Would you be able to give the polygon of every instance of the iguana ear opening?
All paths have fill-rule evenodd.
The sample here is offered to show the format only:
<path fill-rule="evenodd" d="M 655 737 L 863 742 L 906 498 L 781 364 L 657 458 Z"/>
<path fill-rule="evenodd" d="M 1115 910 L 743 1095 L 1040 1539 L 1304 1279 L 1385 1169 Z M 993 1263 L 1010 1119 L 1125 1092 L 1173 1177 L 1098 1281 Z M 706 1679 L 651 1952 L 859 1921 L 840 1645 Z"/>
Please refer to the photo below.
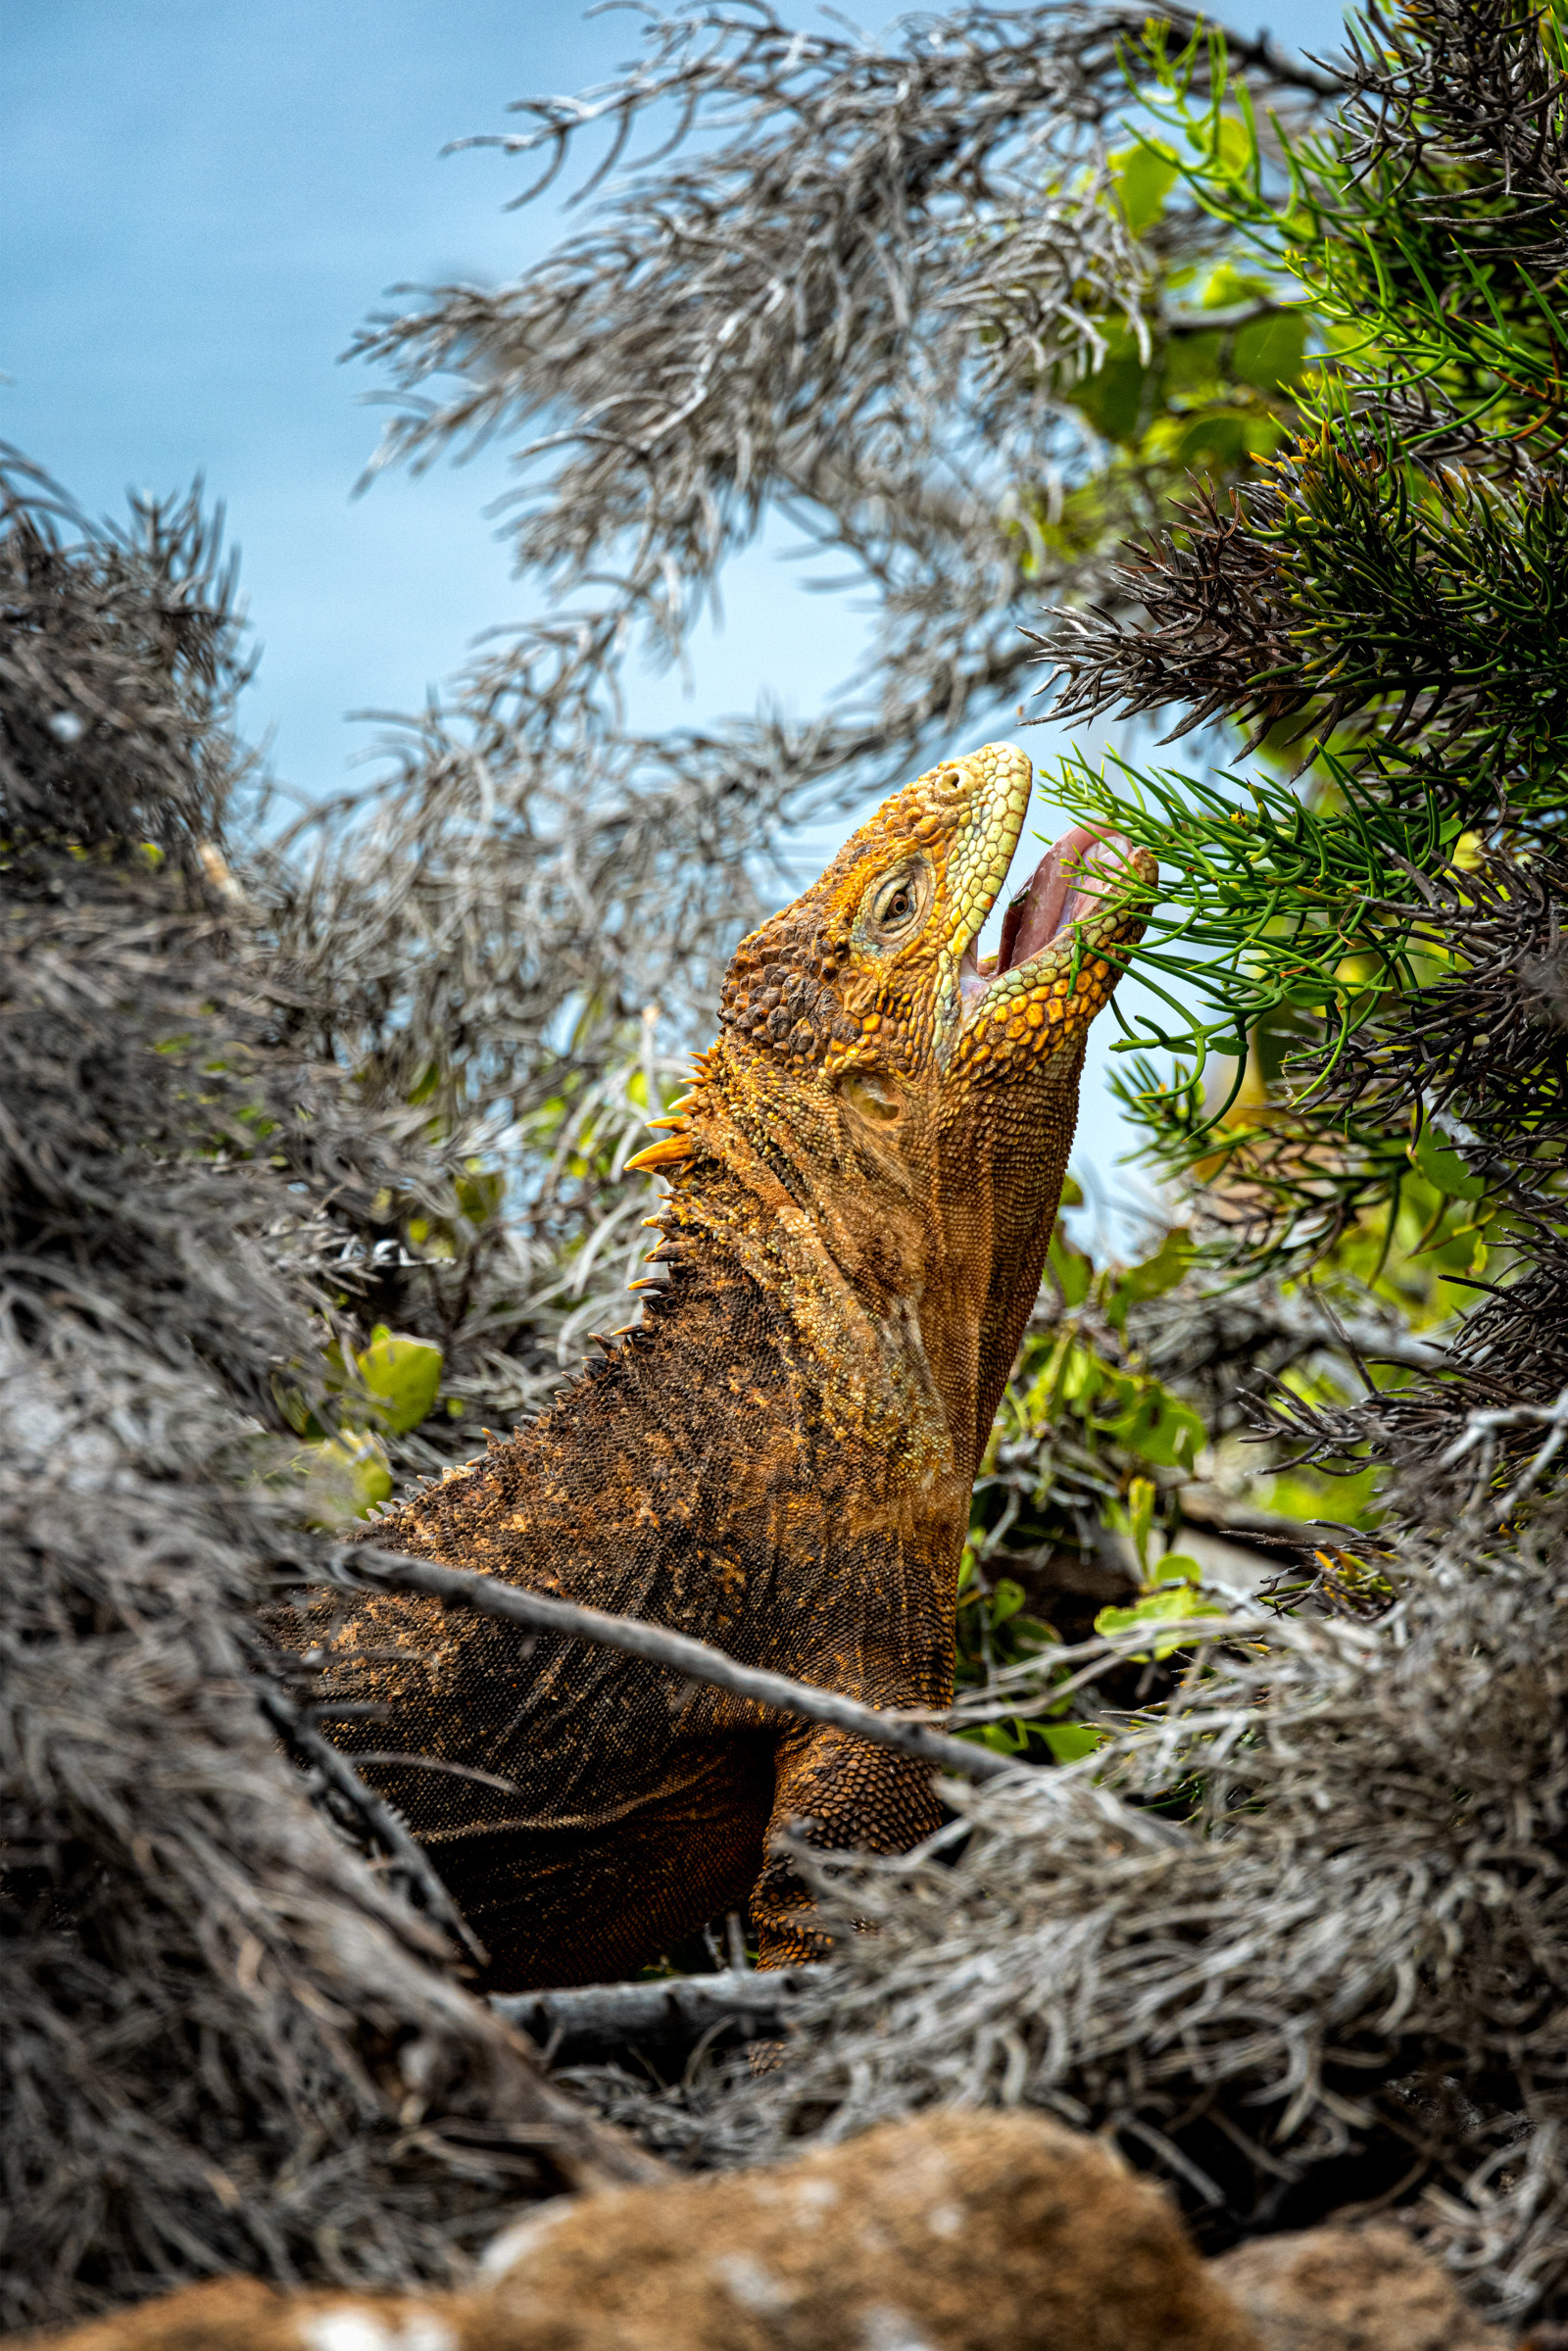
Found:
<path fill-rule="evenodd" d="M 905 1105 L 901 1092 L 894 1080 L 882 1072 L 851 1067 L 838 1077 L 837 1086 L 841 1097 L 850 1106 L 874 1123 L 886 1125 L 895 1122 L 902 1116 Z"/>

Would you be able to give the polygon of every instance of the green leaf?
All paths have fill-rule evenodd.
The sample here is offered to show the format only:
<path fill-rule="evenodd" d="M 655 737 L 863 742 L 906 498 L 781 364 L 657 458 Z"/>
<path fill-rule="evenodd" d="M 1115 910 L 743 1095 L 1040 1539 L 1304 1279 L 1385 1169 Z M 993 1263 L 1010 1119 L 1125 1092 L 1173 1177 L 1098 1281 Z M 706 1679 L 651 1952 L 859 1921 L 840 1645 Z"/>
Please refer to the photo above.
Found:
<path fill-rule="evenodd" d="M 1097 1426 L 1154 1466 L 1176 1468 L 1191 1475 L 1199 1452 L 1206 1442 L 1207 1430 L 1199 1414 L 1156 1381 L 1147 1380 L 1136 1382 L 1137 1393 L 1131 1407 L 1111 1419 L 1097 1422 Z"/>
<path fill-rule="evenodd" d="M 361 1379 L 375 1407 L 378 1419 L 395 1432 L 404 1433 L 417 1426 L 434 1407 L 444 1359 L 441 1348 L 416 1338 L 395 1335 L 384 1325 L 373 1329 L 370 1347 L 355 1357 Z"/>
<path fill-rule="evenodd" d="M 1177 167 L 1159 147 L 1142 143 L 1133 148 L 1119 151 L 1108 158 L 1111 176 L 1128 228 L 1138 238 L 1156 220 L 1177 177 Z"/>
<path fill-rule="evenodd" d="M 1146 370 L 1134 334 L 1120 319 L 1101 323 L 1106 353 L 1095 371 L 1071 388 L 1067 396 L 1097 433 L 1108 440 L 1128 444 L 1136 437 L 1144 409 Z"/>
<path fill-rule="evenodd" d="M 1196 1251 L 1188 1228 L 1176 1227 L 1165 1234 L 1157 1252 L 1122 1275 L 1122 1284 L 1134 1298 L 1147 1298 L 1161 1295 L 1175 1287 L 1188 1271 Z"/>
<path fill-rule="evenodd" d="M 1155 1253 L 1141 1263 L 1120 1270 L 1104 1300 L 1106 1316 L 1116 1330 L 1124 1329 L 1128 1310 L 1133 1303 L 1159 1296 L 1176 1286 L 1186 1274 L 1196 1252 L 1188 1228 L 1178 1226 L 1166 1234 Z"/>
<path fill-rule="evenodd" d="M 1250 175 L 1255 152 L 1255 143 L 1246 123 L 1235 116 L 1225 116 L 1217 122 L 1211 156 L 1212 164 L 1217 171 L 1234 179 L 1242 179 Z"/>
<path fill-rule="evenodd" d="M 1059 1394 L 1063 1401 L 1086 1410 L 1095 1397 L 1108 1385 L 1114 1390 L 1118 1385 L 1118 1376 L 1108 1364 L 1087 1347 L 1075 1343 L 1069 1347 L 1060 1377 Z"/>
<path fill-rule="evenodd" d="M 1219 383 L 1219 361 L 1224 342 L 1223 331 L 1216 329 L 1205 333 L 1185 332 L 1171 340 L 1166 352 L 1166 390 L 1175 395 L 1217 390 Z"/>
<path fill-rule="evenodd" d="M 368 1433 L 350 1433 L 308 1446 L 294 1464 L 306 1483 L 305 1514 L 312 1524 L 330 1530 L 363 1518 L 391 1497 L 393 1484 L 389 1460 L 379 1439 Z"/>
<path fill-rule="evenodd" d="M 1153 1481 L 1136 1476 L 1130 1483 L 1127 1505 L 1130 1535 L 1141 1569 L 1147 1570 L 1147 1549 L 1152 1529 L 1156 1491 Z"/>
<path fill-rule="evenodd" d="M 1411 1162 L 1439 1191 L 1448 1197 L 1466 1200 L 1479 1200 L 1486 1192 L 1486 1180 L 1471 1173 L 1460 1154 L 1443 1143 L 1431 1128 L 1425 1128 L 1416 1144 L 1407 1147 Z"/>
<path fill-rule="evenodd" d="M 286 1384 L 280 1376 L 274 1373 L 271 1379 L 272 1394 L 280 1411 L 291 1430 L 300 1437 L 318 1437 L 323 1433 L 312 1410 L 304 1391 L 299 1387 Z"/>
<path fill-rule="evenodd" d="M 1049 1248 L 1049 1261 L 1068 1308 L 1075 1308 L 1083 1302 L 1090 1289 L 1094 1268 L 1090 1257 L 1067 1241 L 1058 1222 L 1053 1231 Z"/>
<path fill-rule="evenodd" d="M 483 1170 L 476 1163 L 456 1180 L 455 1189 L 459 1204 L 468 1223 L 479 1225 L 493 1218 L 501 1207 L 505 1191 L 505 1177 L 501 1172 Z"/>
<path fill-rule="evenodd" d="M 1270 455 L 1280 442 L 1282 429 L 1274 418 L 1224 406 L 1205 410 L 1184 422 L 1170 452 L 1174 464 L 1185 471 L 1204 467 L 1218 471 L 1233 471 L 1248 460 Z"/>
<path fill-rule="evenodd" d="M 1217 265 L 1206 281 L 1200 301 L 1203 309 L 1231 309 L 1267 295 L 1270 289 L 1268 280 L 1255 272 L 1240 269 L 1233 261 L 1225 260 Z"/>
<path fill-rule="evenodd" d="M 1095 1726 L 1077 1723 L 1041 1725 L 1041 1733 L 1055 1761 L 1063 1764 L 1077 1761 L 1094 1752 L 1102 1742 L 1107 1734 Z"/>
<path fill-rule="evenodd" d="M 1185 1581 L 1179 1584 L 1163 1586 L 1125 1607 L 1108 1606 L 1098 1611 L 1094 1621 L 1096 1633 L 1105 1637 L 1165 1622 L 1226 1613 L 1216 1602 L 1205 1600 Z M 1156 1640 L 1152 1653 L 1157 1658 L 1168 1656 L 1194 1637 L 1186 1634 L 1180 1639 Z M 1133 1662 L 1148 1662 L 1150 1651 L 1133 1652 Z"/>
<path fill-rule="evenodd" d="M 984 1746 L 994 1752 L 1010 1757 L 1019 1754 L 1027 1742 L 1027 1734 L 1021 1727 L 1011 1728 L 1003 1723 L 991 1723 L 959 1732 L 958 1736 L 969 1742 Z"/>
<path fill-rule="evenodd" d="M 1155 1565 L 1152 1582 L 1157 1587 L 1172 1585 L 1197 1586 L 1201 1584 L 1202 1572 L 1200 1562 L 1191 1556 L 1177 1552 L 1166 1552 Z"/>
<path fill-rule="evenodd" d="M 1025 1604 L 1026 1595 L 1021 1587 L 1009 1579 L 1000 1579 L 990 1594 L 989 1611 L 993 1626 L 1000 1626 L 1018 1614 Z"/>
<path fill-rule="evenodd" d="M 1300 374 L 1305 354 L 1306 320 L 1304 313 L 1295 310 L 1278 313 L 1240 329 L 1236 335 L 1231 363 L 1235 376 L 1266 394 L 1297 381 Z"/>

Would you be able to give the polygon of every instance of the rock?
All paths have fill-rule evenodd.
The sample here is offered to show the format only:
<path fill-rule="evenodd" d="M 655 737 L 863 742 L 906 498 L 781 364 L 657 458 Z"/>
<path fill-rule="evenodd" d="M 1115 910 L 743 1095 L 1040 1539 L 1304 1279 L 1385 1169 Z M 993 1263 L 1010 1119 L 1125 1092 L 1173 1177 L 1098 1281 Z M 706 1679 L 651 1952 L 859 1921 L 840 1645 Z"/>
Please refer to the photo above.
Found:
<path fill-rule="evenodd" d="M 778 2168 L 599 2192 L 536 2209 L 492 2244 L 478 2288 L 461 2295 L 394 2299 L 338 2293 L 286 2298 L 247 2279 L 203 2286 L 56 2341 L 58 2351 L 1260 2351 L 1257 2338 L 1208 2266 L 1200 2261 L 1164 2192 L 1132 2175 L 1104 2145 L 1035 2115 L 941 2114 L 879 2130 Z"/>
<path fill-rule="evenodd" d="M 257 2279 L 232 2276 L 152 2301 L 64 2335 L 24 2337 L 28 2351 L 460 2351 L 462 2336 L 445 2323 L 440 2299 L 332 2295 L 288 2296 Z"/>
<path fill-rule="evenodd" d="M 1447 2273 L 1396 2227 L 1357 2229 L 1328 2226 L 1301 2232 L 1258 2238 L 1234 2249 L 1209 2265 L 1255 2327 L 1263 2351 L 1489 2351 L 1509 2339 L 1486 2330 L 1464 2304 Z"/>
<path fill-rule="evenodd" d="M 616 2190 L 544 2211 L 522 2224 L 521 2242 L 493 2247 L 495 2327 L 483 2351 L 532 2351 L 534 2337 L 508 2331 L 508 2320 L 565 2308 L 608 2321 L 625 2351 L 1257 2351 L 1253 2336 L 1196 2255 L 1165 2194 L 1130 2174 L 1105 2146 L 1038 2116 L 942 2113 L 879 2130 L 781 2168 L 716 2176 L 653 2190 Z"/>

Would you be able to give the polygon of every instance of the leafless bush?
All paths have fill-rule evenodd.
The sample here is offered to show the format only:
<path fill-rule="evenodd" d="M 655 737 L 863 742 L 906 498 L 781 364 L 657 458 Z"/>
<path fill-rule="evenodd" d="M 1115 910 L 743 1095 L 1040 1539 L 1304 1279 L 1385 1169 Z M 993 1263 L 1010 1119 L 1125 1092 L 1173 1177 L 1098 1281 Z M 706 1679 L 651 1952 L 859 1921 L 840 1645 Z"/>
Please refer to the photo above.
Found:
<path fill-rule="evenodd" d="M 0 854 L 0 1962 L 6 2024 L 0 2112 L 0 2313 L 9 2325 L 68 2319 L 176 2279 L 230 2268 L 384 2280 L 444 2275 L 502 2206 L 595 2160 L 593 2140 L 482 2006 L 458 1987 L 445 1939 L 332 1831 L 263 1718 L 251 1619 L 277 1549 L 305 1541 L 273 1382 L 284 1373 L 326 1408 L 321 1346 L 355 1290 L 360 1260 L 342 1200 L 395 1183 L 440 1197 L 444 1168 L 288 1040 L 297 1012 L 213 847 L 237 759 L 220 717 L 234 679 L 235 625 L 214 534 L 192 508 L 143 513 L 133 557 L 16 472 L 0 556 L 16 631 L 0 667 L 7 838 Z M 50 724 L 62 710 L 90 714 L 79 738 Z"/>
<path fill-rule="evenodd" d="M 1106 510 L 1090 545 L 1048 544 L 1038 520 L 1102 464 L 1069 395 L 1118 319 L 1144 344 L 1165 331 L 1148 261 L 1199 260 L 1218 236 L 1199 208 L 1174 204 L 1139 244 L 1111 196 L 1111 147 L 1141 73 L 1145 14 L 1061 0 L 1007 14 L 977 6 L 901 25 L 883 43 L 785 26 L 760 0 L 648 23 L 645 60 L 584 99 L 524 101 L 508 151 L 545 158 L 547 185 L 597 125 L 612 141 L 583 193 L 600 183 L 643 125 L 674 135 L 612 186 L 592 224 L 518 281 L 494 289 L 448 286 L 368 325 L 355 348 L 388 373 L 398 410 L 379 462 L 422 465 L 495 434 L 516 442 L 513 524 L 519 567 L 549 601 L 550 616 L 497 642 L 456 700 L 406 736 L 358 866 L 334 887 L 382 889 L 375 875 L 401 872 L 417 910 L 415 964 L 399 1020 L 412 1040 L 435 1011 L 483 1024 L 489 1050 L 521 1054 L 572 1004 L 577 1052 L 591 1055 L 614 1021 L 656 998 L 677 1018 L 710 1002 L 727 949 L 756 909 L 753 881 L 798 817 L 846 807 L 1015 696 L 1030 650 L 1018 623 L 1041 600 L 1105 589 L 1116 536 L 1153 513 L 1160 492 L 1135 468 L 1105 476 Z M 849 697 L 799 727 L 764 715 L 653 741 L 626 733 L 619 681 L 634 646 L 673 661 L 716 594 L 724 562 L 781 514 L 868 593 L 880 616 L 873 659 Z M 1234 51 L 1259 98 L 1299 114 L 1339 86 L 1260 38 Z M 1161 14 L 1179 43 L 1199 22 L 1178 8 Z M 462 983 L 440 941 L 464 930 Z"/>
<path fill-rule="evenodd" d="M 0 557 L 0 832 L 9 840 L 54 832 L 132 842 L 151 835 L 171 854 L 192 862 L 200 841 L 216 839 L 234 783 L 234 747 L 226 722 L 244 672 L 232 568 L 219 570 L 221 516 L 207 517 L 196 495 L 172 505 L 134 502 L 129 528 L 80 535 L 67 500 L 16 452 L 0 444 L 0 509 L 6 522 Z"/>

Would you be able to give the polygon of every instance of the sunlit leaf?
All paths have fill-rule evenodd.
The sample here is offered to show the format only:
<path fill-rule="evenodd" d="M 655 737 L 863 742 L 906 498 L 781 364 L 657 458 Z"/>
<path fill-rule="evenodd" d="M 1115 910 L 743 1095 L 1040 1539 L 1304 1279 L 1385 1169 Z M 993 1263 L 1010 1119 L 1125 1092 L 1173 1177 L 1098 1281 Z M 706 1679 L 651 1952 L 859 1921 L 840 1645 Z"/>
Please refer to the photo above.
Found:
<path fill-rule="evenodd" d="M 390 1464 L 381 1441 L 369 1433 L 347 1433 L 312 1445 L 296 1459 L 295 1468 L 305 1484 L 304 1514 L 311 1523 L 331 1530 L 362 1519 L 390 1498 L 394 1488 Z"/>
<path fill-rule="evenodd" d="M 1225 1614 L 1219 1604 L 1204 1598 L 1185 1582 L 1163 1586 L 1126 1606 L 1107 1606 L 1099 1611 L 1094 1620 L 1096 1632 L 1105 1637 L 1170 1622 Z M 1197 1636 L 1185 1633 L 1181 1638 L 1156 1641 L 1152 1654 L 1156 1658 L 1165 1658 Z M 1133 1652 L 1136 1661 L 1148 1661 L 1150 1651 Z"/>
<path fill-rule="evenodd" d="M 404 1433 L 417 1426 L 432 1409 L 438 1393 L 443 1362 L 442 1349 L 427 1342 L 394 1334 L 384 1326 L 376 1326 L 370 1346 L 355 1358 L 360 1378 L 379 1416 L 393 1432 Z"/>
<path fill-rule="evenodd" d="M 1416 1143 L 1408 1148 L 1410 1160 L 1442 1194 L 1462 1200 L 1478 1200 L 1486 1192 L 1485 1179 L 1472 1173 L 1459 1153 L 1441 1140 L 1431 1128 L 1427 1126 Z"/>
<path fill-rule="evenodd" d="M 1156 1563 L 1151 1580 L 1157 1587 L 1168 1585 L 1196 1586 L 1201 1584 L 1202 1574 L 1200 1563 L 1189 1555 L 1177 1552 L 1167 1552 Z"/>
<path fill-rule="evenodd" d="M 1104 1740 L 1106 1734 L 1096 1726 L 1076 1723 L 1045 1724 L 1040 1727 L 1041 1733 L 1054 1759 L 1063 1764 L 1077 1761 L 1094 1752 Z"/>
<path fill-rule="evenodd" d="M 1049 1264 L 1061 1290 L 1064 1302 L 1069 1309 L 1082 1304 L 1089 1292 L 1094 1270 L 1092 1260 L 1066 1239 L 1059 1222 L 1053 1231 L 1049 1250 Z"/>
<path fill-rule="evenodd" d="M 1119 152 L 1108 158 L 1112 180 L 1130 232 L 1137 238 L 1157 219 L 1178 176 L 1177 165 L 1153 144 L 1142 144 Z"/>

